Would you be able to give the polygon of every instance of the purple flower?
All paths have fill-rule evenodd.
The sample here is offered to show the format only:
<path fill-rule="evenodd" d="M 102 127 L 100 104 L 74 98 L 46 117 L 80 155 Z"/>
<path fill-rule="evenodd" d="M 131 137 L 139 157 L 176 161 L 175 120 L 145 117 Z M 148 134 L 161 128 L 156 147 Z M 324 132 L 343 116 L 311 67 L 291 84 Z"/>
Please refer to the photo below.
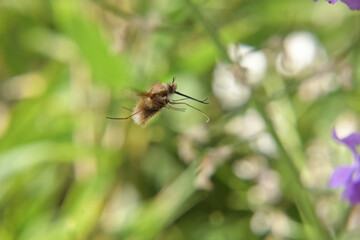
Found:
<path fill-rule="evenodd" d="M 343 0 L 341 1 L 348 5 L 348 7 L 352 10 L 360 10 L 360 0 Z"/>
<path fill-rule="evenodd" d="M 352 10 L 360 10 L 360 0 L 340 0 L 343 2 L 348 5 L 348 7 Z M 325 0 L 332 4 L 334 4 L 339 0 Z M 316 2 L 319 0 L 313 0 Z"/>
<path fill-rule="evenodd" d="M 344 144 L 351 150 L 354 158 L 354 164 L 351 166 L 341 166 L 336 169 L 332 175 L 330 181 L 330 186 L 334 188 L 345 186 L 345 189 L 342 196 L 343 199 L 348 198 L 351 204 L 360 203 L 360 156 L 356 148 L 360 143 L 360 133 L 353 133 L 346 137 L 342 139 L 338 137 L 334 128 L 332 135 L 335 140 Z"/>

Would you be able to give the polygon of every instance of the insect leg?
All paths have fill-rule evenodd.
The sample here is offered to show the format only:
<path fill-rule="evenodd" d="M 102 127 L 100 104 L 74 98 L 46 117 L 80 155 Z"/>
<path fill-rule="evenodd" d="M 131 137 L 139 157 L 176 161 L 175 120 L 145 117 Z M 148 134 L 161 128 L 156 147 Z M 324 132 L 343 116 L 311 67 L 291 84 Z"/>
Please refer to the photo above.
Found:
<path fill-rule="evenodd" d="M 179 101 L 188 100 L 188 98 L 182 98 L 178 99 L 172 99 L 172 101 L 176 101 L 174 102 Z"/>
<path fill-rule="evenodd" d="M 178 108 L 168 105 L 164 107 L 171 110 L 179 111 L 184 112 L 185 112 L 186 109 L 184 108 Z"/>
<path fill-rule="evenodd" d="M 129 116 L 121 118 L 106 117 L 106 118 L 116 120 L 124 120 L 128 119 L 133 116 L 141 112 L 142 111 L 137 111 L 139 112 L 134 113 Z"/>
<path fill-rule="evenodd" d="M 188 106 L 200 112 L 207 118 L 206 122 L 210 122 L 208 121 L 210 120 L 207 114 L 201 110 L 187 103 L 183 102 L 172 102 L 174 101 L 170 102 L 170 104 L 183 104 Z"/>
<path fill-rule="evenodd" d="M 178 99 L 173 99 L 171 100 L 176 102 L 177 101 L 189 100 L 189 98 L 182 98 Z M 203 99 L 205 100 L 200 100 L 201 104 L 202 103 L 209 104 L 205 102 L 208 98 Z"/>

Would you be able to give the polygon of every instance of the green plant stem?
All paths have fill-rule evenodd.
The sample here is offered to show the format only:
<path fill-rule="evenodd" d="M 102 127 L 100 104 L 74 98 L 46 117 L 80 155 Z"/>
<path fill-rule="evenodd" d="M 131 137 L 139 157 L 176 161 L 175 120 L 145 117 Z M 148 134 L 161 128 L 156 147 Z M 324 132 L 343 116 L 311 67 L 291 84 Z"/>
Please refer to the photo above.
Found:
<path fill-rule="evenodd" d="M 309 239 L 323 239 L 325 240 L 332 239 L 332 236 L 326 231 L 315 213 L 314 208 L 309 198 L 308 193 L 301 183 L 299 177 L 299 173 L 287 152 L 278 135 L 270 119 L 263 108 L 264 105 L 260 103 L 253 93 L 252 100 L 260 114 L 262 115 L 269 132 L 274 139 L 277 145 L 281 159 L 283 160 L 279 167 L 282 177 L 287 176 L 283 179 L 290 179 L 292 187 L 285 190 L 289 191 L 299 211 L 305 227 L 304 231 L 308 238 Z M 211 25 L 203 16 L 197 7 L 189 0 L 184 0 L 187 4 L 196 18 L 201 22 L 210 37 L 222 55 L 222 57 L 230 61 L 226 49 L 220 40 L 216 30 Z"/>
<path fill-rule="evenodd" d="M 229 57 L 228 56 L 226 48 L 223 45 L 218 35 L 216 30 L 214 28 L 203 16 L 197 7 L 189 0 L 185 0 L 183 1 L 187 4 L 193 15 L 204 27 L 206 31 L 220 52 L 221 56 L 228 61 L 230 61 Z"/>
<path fill-rule="evenodd" d="M 304 222 L 307 226 L 306 233 L 309 238 L 318 239 L 322 239 L 326 240 L 332 238 L 328 232 L 327 232 L 315 213 L 314 208 L 309 198 L 309 194 L 303 186 L 301 182 L 299 177 L 299 173 L 292 160 L 288 154 L 277 133 L 272 122 L 266 113 L 263 107 L 264 106 L 253 94 L 252 101 L 260 114 L 263 118 L 268 131 L 272 136 L 277 145 L 280 156 L 281 162 L 279 165 L 279 169 L 280 173 L 283 178 L 292 181 L 288 184 L 293 186 L 286 189 L 290 194 L 294 201 Z"/>

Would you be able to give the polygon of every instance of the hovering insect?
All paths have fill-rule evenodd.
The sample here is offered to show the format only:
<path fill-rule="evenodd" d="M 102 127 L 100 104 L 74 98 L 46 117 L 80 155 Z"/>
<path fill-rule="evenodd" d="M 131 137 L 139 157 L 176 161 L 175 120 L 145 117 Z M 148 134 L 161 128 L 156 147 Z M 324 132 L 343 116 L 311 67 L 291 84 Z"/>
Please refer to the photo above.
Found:
<path fill-rule="evenodd" d="M 125 120 L 131 117 L 136 124 L 141 125 L 146 125 L 147 121 L 163 108 L 179 111 L 186 111 L 182 108 L 177 108 L 172 105 L 185 105 L 194 109 L 200 112 L 207 118 L 206 122 L 208 122 L 209 118 L 204 112 L 197 108 L 183 101 L 189 99 L 199 102 L 199 103 L 208 104 L 208 102 L 206 102 L 207 98 L 203 100 L 199 100 L 186 95 L 176 91 L 177 85 L 175 82 L 175 76 L 172 82 L 168 84 L 161 83 L 157 83 L 152 86 L 147 92 L 143 93 L 137 93 L 141 98 L 136 105 L 131 115 L 126 117 L 117 118 L 111 117 L 107 117 L 108 119 L 121 120 Z M 185 98 L 174 100 L 171 99 L 174 94 L 180 95 Z"/>

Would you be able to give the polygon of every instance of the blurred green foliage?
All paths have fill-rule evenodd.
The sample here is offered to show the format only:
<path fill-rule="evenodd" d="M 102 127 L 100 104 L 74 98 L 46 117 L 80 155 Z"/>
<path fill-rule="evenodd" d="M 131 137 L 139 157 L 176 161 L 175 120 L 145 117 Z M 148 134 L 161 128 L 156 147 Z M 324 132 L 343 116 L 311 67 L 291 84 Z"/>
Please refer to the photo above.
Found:
<path fill-rule="evenodd" d="M 217 239 L 357 239 L 360 226 L 353 221 L 360 215 L 360 210 L 341 201 L 338 193 L 327 190 L 326 180 L 335 166 L 352 162 L 350 154 L 333 143 L 330 137 L 331 128 L 337 123 L 359 126 L 359 37 L 359 12 L 352 12 L 343 4 L 329 5 L 324 2 L 277 0 L 244 0 L 240 1 L 188 0 L 180 1 L 146 0 L 0 0 L 0 239 L 106 239 Z M 262 83 L 251 87 L 251 97 L 244 105 L 230 109 L 224 108 L 220 99 L 213 95 L 214 70 L 219 62 L 231 63 L 227 48 L 232 44 L 244 43 L 266 53 L 268 69 Z M 173 76 L 177 76 L 178 90 L 200 99 L 209 96 L 210 105 L 198 106 L 210 116 L 210 123 L 205 123 L 202 115 L 190 108 L 183 113 L 165 109 L 145 127 L 136 126 L 132 121 L 110 121 L 105 116 L 124 116 L 130 113 L 120 107 L 131 108 L 135 103 L 133 90 L 144 91 L 156 82 L 170 82 Z M 321 65 L 315 63 L 306 70 L 290 76 L 277 71 L 276 55 L 283 50 L 284 39 L 288 34 L 301 31 L 313 33 L 327 61 Z M 259 115 L 275 147 L 273 155 L 260 150 L 272 144 L 236 136 L 236 128 L 228 129 L 231 121 L 247 114 L 249 109 L 255 110 Z M 307 89 L 301 98 L 303 83 L 330 73 L 332 81 L 322 86 L 325 90 L 307 102 Z M 238 175 L 236 169 L 246 166 L 247 160 L 254 157 L 259 165 L 258 176 L 247 179 Z M 313 154 L 326 161 L 311 161 Z"/>

